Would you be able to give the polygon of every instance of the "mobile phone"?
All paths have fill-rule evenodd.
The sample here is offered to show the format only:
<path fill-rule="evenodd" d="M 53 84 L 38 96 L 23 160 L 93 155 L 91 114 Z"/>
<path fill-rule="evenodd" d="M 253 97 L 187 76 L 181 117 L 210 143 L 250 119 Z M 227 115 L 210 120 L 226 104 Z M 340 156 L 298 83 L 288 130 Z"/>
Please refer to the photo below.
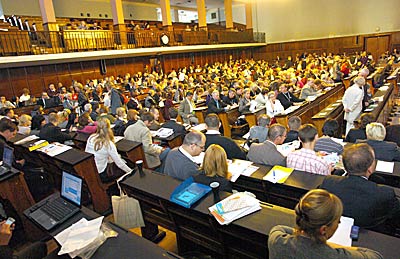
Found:
<path fill-rule="evenodd" d="M 359 227 L 357 226 L 352 226 L 351 233 L 350 231 L 350 236 L 352 240 L 358 240 L 359 236 Z"/>
<path fill-rule="evenodd" d="M 5 223 L 6 224 L 11 226 L 15 221 L 15 219 L 11 217 L 8 217 L 8 218 Z"/>

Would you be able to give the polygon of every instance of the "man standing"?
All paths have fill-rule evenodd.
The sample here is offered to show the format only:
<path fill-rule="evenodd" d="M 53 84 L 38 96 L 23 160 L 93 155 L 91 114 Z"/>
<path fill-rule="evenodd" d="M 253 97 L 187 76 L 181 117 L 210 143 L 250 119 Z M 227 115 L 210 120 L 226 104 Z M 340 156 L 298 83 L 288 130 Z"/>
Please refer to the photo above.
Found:
<path fill-rule="evenodd" d="M 343 163 L 348 175 L 347 177 L 339 176 L 327 176 L 320 187 L 336 195 L 342 200 L 344 209 L 342 214 L 355 219 L 355 225 L 362 227 L 373 227 L 381 224 L 390 219 L 399 219 L 400 215 L 400 203 L 396 196 L 394 191 L 391 187 L 379 185 L 369 180 L 368 179 L 375 170 L 375 157 L 373 149 L 368 145 L 364 143 L 362 144 L 355 144 L 345 148 L 343 155 Z"/>
<path fill-rule="evenodd" d="M 190 131 L 185 137 L 182 145 L 171 150 L 167 156 L 164 169 L 164 173 L 178 179 L 183 180 L 187 179 L 187 178 L 199 173 L 199 167 L 196 163 L 194 157 L 198 156 L 205 148 L 206 138 L 203 133 L 195 131 Z"/>
<path fill-rule="evenodd" d="M 185 98 L 180 104 L 178 110 L 178 112 L 182 119 L 184 123 L 189 124 L 197 124 L 199 123 L 198 119 L 194 114 L 195 104 L 193 101 L 193 92 L 189 91 L 188 91 Z"/>
<path fill-rule="evenodd" d="M 255 163 L 263 164 L 268 165 L 279 165 L 286 166 L 285 157 L 277 150 L 277 146 L 283 143 L 286 137 L 286 129 L 283 125 L 279 124 L 273 124 L 269 129 L 268 134 L 268 138 L 265 142 L 261 143 L 253 143 L 250 147 L 248 154 L 249 160 Z"/>
<path fill-rule="evenodd" d="M 351 128 L 354 128 L 354 121 L 358 116 L 362 110 L 363 91 L 362 88 L 363 87 L 365 83 L 365 79 L 364 78 L 359 76 L 354 81 L 355 83 L 345 91 L 342 101 L 344 108 L 345 113 L 344 118 L 347 122 L 346 127 L 346 136 L 347 134 Z"/>

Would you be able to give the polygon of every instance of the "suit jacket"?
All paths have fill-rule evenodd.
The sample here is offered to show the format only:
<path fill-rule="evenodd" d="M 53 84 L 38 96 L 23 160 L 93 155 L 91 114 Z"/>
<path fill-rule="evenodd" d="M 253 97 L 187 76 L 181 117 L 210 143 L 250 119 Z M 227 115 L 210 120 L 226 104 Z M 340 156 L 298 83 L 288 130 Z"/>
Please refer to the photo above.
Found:
<path fill-rule="evenodd" d="M 386 134 L 385 141 L 389 141 L 397 143 L 398 146 L 400 146 L 400 125 L 390 125 L 386 127 Z"/>
<path fill-rule="evenodd" d="M 246 160 L 246 155 L 236 143 L 231 139 L 226 137 L 219 134 L 206 134 L 206 143 L 205 147 L 206 149 L 212 144 L 217 144 L 221 146 L 226 152 L 228 160 L 229 159 L 239 159 Z"/>
<path fill-rule="evenodd" d="M 344 208 L 343 215 L 351 217 L 355 219 L 355 225 L 362 227 L 372 227 L 378 225 L 391 218 L 398 217 L 400 214 L 400 202 L 396 197 L 394 191 L 391 187 L 379 185 L 373 182 L 358 176 L 351 175 L 347 177 L 331 175 L 333 176 L 327 176 L 320 187 L 338 196 L 342 201 Z"/>
<path fill-rule="evenodd" d="M 348 121 L 349 122 L 353 122 L 358 116 L 362 110 L 362 106 L 363 92 L 356 83 L 346 90 L 342 100 L 343 105 L 344 109 L 348 109 L 351 111 L 349 112 L 345 112 L 345 114 L 344 119 Z"/>
<path fill-rule="evenodd" d="M 65 141 L 70 140 L 74 137 L 72 135 L 62 132 L 60 127 L 56 126 L 53 125 L 55 124 L 49 123 L 48 123 L 42 127 L 40 131 L 39 136 L 40 138 L 46 140 L 51 143 L 52 142 L 58 142 L 62 143 Z"/>
<path fill-rule="evenodd" d="M 289 143 L 295 140 L 298 140 L 298 131 L 291 130 L 290 129 L 287 133 L 286 139 L 285 139 L 284 143 Z"/>
<path fill-rule="evenodd" d="M 216 102 L 212 97 L 208 103 L 208 107 L 207 114 L 214 113 L 220 113 L 224 111 L 224 107 L 226 107 L 226 104 L 219 100 L 217 101 Z M 217 103 L 218 101 L 219 107 L 219 108 L 217 107 Z"/>
<path fill-rule="evenodd" d="M 190 107 L 189 100 L 188 100 L 185 98 L 180 104 L 178 109 L 178 113 L 181 117 L 184 122 L 189 124 L 190 122 L 188 118 L 188 115 L 192 116 L 196 116 L 194 114 L 190 112 Z M 195 108 L 195 105 L 193 101 L 192 104 L 193 108 Z"/>
<path fill-rule="evenodd" d="M 366 143 L 371 146 L 374 150 L 375 154 L 375 158 L 378 160 L 389 161 L 389 162 L 394 161 L 400 161 L 400 149 L 397 145 L 396 143 L 392 142 L 385 141 L 369 140 L 360 140 L 356 142 L 359 143 Z"/>
<path fill-rule="evenodd" d="M 186 134 L 186 130 L 184 126 L 180 124 L 173 120 L 170 120 L 166 122 L 162 125 L 162 128 L 166 128 L 173 129 L 174 131 L 174 135 L 175 133 L 182 134 Z"/>
<path fill-rule="evenodd" d="M 285 94 L 281 92 L 277 95 L 277 100 L 279 100 L 283 107 L 286 109 L 293 105 L 294 102 L 300 102 L 304 101 L 304 99 L 300 99 L 296 97 L 290 92 L 286 92 Z"/>
<path fill-rule="evenodd" d="M 279 165 L 286 166 L 286 160 L 284 156 L 278 151 L 276 146 L 268 140 L 262 143 L 254 143 L 251 145 L 247 156 L 251 162 L 267 165 Z"/>
<path fill-rule="evenodd" d="M 367 138 L 366 135 L 366 129 L 358 129 L 354 128 L 350 130 L 346 135 L 345 142 L 357 143 L 356 142 L 358 139 L 363 140 Z"/>

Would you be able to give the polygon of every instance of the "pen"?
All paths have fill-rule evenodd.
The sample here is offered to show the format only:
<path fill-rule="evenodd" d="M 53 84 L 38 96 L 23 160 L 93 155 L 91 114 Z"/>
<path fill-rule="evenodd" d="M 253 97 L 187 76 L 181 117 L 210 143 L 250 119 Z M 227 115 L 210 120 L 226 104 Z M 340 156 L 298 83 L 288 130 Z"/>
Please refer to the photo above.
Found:
<path fill-rule="evenodd" d="M 275 181 L 275 170 L 271 171 L 273 172 L 273 178 Z"/>

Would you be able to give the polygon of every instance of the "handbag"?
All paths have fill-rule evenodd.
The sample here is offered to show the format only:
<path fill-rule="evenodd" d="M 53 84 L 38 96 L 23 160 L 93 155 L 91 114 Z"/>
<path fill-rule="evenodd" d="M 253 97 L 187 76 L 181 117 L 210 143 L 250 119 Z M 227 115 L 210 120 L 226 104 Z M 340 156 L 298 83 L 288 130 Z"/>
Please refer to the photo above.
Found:
<path fill-rule="evenodd" d="M 123 179 L 127 174 L 126 174 L 119 179 L 118 178 L 117 184 L 120 191 L 120 196 L 112 196 L 112 205 L 114 220 L 115 223 L 127 229 L 139 227 L 143 227 L 145 226 L 140 206 L 139 201 L 131 197 L 124 193 L 119 184 L 119 181 Z"/>

